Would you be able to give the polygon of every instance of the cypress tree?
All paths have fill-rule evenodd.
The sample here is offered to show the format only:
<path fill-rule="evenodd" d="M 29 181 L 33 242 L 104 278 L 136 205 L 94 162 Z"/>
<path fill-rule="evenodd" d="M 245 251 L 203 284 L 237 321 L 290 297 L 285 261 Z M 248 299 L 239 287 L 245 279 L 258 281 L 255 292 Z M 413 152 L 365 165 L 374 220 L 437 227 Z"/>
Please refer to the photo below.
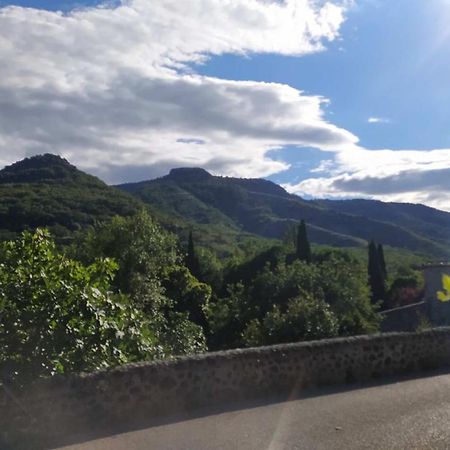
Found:
<path fill-rule="evenodd" d="M 386 281 L 387 279 L 387 271 L 385 259 L 384 254 L 384 250 L 382 244 L 378 244 L 377 250 L 379 263 L 380 265 L 381 271 L 383 276 L 383 280 Z"/>
<path fill-rule="evenodd" d="M 296 255 L 298 259 L 310 263 L 311 261 L 311 249 L 307 234 L 306 225 L 305 221 L 303 219 L 298 227 L 297 234 L 297 246 Z"/>
<path fill-rule="evenodd" d="M 197 278 L 198 278 L 199 274 L 199 262 L 196 253 L 194 243 L 192 230 L 189 233 L 186 260 L 186 265 L 190 272 Z"/>
<path fill-rule="evenodd" d="M 368 271 L 369 285 L 371 290 L 372 298 L 372 302 L 376 303 L 380 300 L 385 300 L 386 291 L 385 282 L 385 278 L 383 274 L 382 266 L 380 260 L 380 255 L 377 247 L 374 241 L 372 240 L 369 245 L 368 252 Z"/>

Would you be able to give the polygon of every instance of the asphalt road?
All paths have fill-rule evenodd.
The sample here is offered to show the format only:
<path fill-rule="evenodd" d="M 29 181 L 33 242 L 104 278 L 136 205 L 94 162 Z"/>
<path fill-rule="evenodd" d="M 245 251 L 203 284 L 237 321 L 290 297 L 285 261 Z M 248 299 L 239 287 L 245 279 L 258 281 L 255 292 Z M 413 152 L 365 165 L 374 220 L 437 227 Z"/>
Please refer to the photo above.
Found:
<path fill-rule="evenodd" d="M 237 449 L 241 450 L 322 449 L 350 450 L 357 449 L 450 449 L 450 375 L 437 375 L 429 377 L 337 392 L 325 391 L 323 395 L 312 396 L 298 400 L 243 408 L 238 410 L 209 415 L 104 438 L 68 447 L 64 450 L 137 450 L 145 449 L 222 450 Z"/>

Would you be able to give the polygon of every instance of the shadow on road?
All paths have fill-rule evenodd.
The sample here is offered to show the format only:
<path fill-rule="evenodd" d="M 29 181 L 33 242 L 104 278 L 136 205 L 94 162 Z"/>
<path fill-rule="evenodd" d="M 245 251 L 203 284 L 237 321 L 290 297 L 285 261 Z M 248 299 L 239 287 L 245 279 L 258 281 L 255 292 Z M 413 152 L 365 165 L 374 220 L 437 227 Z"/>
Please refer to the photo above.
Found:
<path fill-rule="evenodd" d="M 230 412 L 261 407 L 262 406 L 316 397 L 348 392 L 360 389 L 374 388 L 404 381 L 450 374 L 450 369 L 443 370 L 424 372 L 411 375 L 388 377 L 368 382 L 353 383 L 344 385 L 334 386 L 325 386 L 320 388 L 308 389 L 301 392 L 293 392 L 287 396 L 267 396 L 267 398 L 250 401 L 234 402 L 229 404 L 200 408 L 196 411 L 162 417 L 157 419 L 153 418 L 149 420 L 144 418 L 131 418 L 128 423 L 119 425 L 108 429 L 96 429 L 94 423 L 91 430 L 83 434 L 68 436 L 62 439 L 37 447 L 35 442 L 29 446 L 21 446 L 20 449 L 31 448 L 51 448 L 60 447 L 77 444 L 129 432 L 165 425 L 178 423 L 209 416 Z M 20 447 L 14 447 L 15 450 Z"/>

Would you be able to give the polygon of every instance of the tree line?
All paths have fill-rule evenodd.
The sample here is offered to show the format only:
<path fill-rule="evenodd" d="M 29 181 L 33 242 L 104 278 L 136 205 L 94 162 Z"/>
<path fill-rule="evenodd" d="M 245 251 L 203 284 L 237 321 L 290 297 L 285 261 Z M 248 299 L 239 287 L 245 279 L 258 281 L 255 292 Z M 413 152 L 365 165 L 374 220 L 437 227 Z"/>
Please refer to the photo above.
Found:
<path fill-rule="evenodd" d="M 297 226 L 295 242 L 261 246 L 250 255 L 236 255 L 223 262 L 210 250 L 196 247 L 194 232 L 190 233 L 184 246 L 170 233 L 159 226 L 146 210 L 130 217 L 116 217 L 78 232 L 73 243 L 65 246 L 57 245 L 47 231 L 24 232 L 19 238 L 0 244 L 0 376 L 2 381 L 23 383 L 38 377 L 99 369 L 136 361 L 163 358 L 212 350 L 370 333 L 378 330 L 380 321 L 379 310 L 387 305 L 387 269 L 382 246 L 370 242 L 368 268 L 347 250 L 326 248 L 312 251 L 304 220 Z"/>

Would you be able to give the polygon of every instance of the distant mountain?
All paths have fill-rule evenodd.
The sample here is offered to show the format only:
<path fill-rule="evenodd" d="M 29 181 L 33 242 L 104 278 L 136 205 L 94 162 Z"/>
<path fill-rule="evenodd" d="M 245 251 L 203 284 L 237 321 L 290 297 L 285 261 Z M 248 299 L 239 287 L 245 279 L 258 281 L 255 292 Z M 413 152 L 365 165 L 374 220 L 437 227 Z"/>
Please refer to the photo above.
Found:
<path fill-rule="evenodd" d="M 97 178 L 81 171 L 61 157 L 49 154 L 24 159 L 0 170 L 0 237 L 8 237 L 27 229 L 31 229 L 41 226 L 49 227 L 58 236 L 64 236 L 97 220 L 103 220 L 116 215 L 129 215 L 138 210 L 142 205 L 138 200 L 123 192 L 107 185 Z"/>
<path fill-rule="evenodd" d="M 281 187 L 267 180 L 217 177 L 200 168 L 173 169 L 169 175 L 153 180 L 110 187 L 96 177 L 84 173 L 59 156 L 47 154 L 25 159 L 0 170 L 0 239 L 10 237 L 23 230 L 42 226 L 49 227 L 56 236 L 65 237 L 73 231 L 98 221 L 109 219 L 115 215 L 128 216 L 147 206 L 162 224 L 183 238 L 192 229 L 198 242 L 223 254 L 232 252 L 238 247 L 253 245 L 252 240 L 282 238 L 302 219 L 307 220 L 311 241 L 321 244 L 352 247 L 364 246 L 372 238 L 387 245 L 428 255 L 437 259 L 450 257 L 450 214 L 420 205 L 389 203 L 367 200 L 331 201 L 308 201 L 287 192 Z"/>
<path fill-rule="evenodd" d="M 317 201 L 316 203 L 336 211 L 354 215 L 364 215 L 369 218 L 377 220 L 381 218 L 383 221 L 390 222 L 413 231 L 418 234 L 428 236 L 435 240 L 448 245 L 450 238 L 450 213 L 418 204 L 402 203 L 389 203 L 373 200 L 355 199 L 353 200 L 345 200 L 335 201 L 325 200 Z"/>
<path fill-rule="evenodd" d="M 365 246 L 368 240 L 373 239 L 390 246 L 430 255 L 436 258 L 448 257 L 450 253 L 450 214 L 420 205 L 389 203 L 367 200 L 343 201 L 308 201 L 287 192 L 281 187 L 267 180 L 217 177 L 200 168 L 172 169 L 169 175 L 154 180 L 120 185 L 119 189 L 135 196 L 160 213 L 177 220 L 206 225 L 221 226 L 269 238 L 280 238 L 302 218 L 308 222 L 311 240 L 316 243 L 341 246 Z"/>

